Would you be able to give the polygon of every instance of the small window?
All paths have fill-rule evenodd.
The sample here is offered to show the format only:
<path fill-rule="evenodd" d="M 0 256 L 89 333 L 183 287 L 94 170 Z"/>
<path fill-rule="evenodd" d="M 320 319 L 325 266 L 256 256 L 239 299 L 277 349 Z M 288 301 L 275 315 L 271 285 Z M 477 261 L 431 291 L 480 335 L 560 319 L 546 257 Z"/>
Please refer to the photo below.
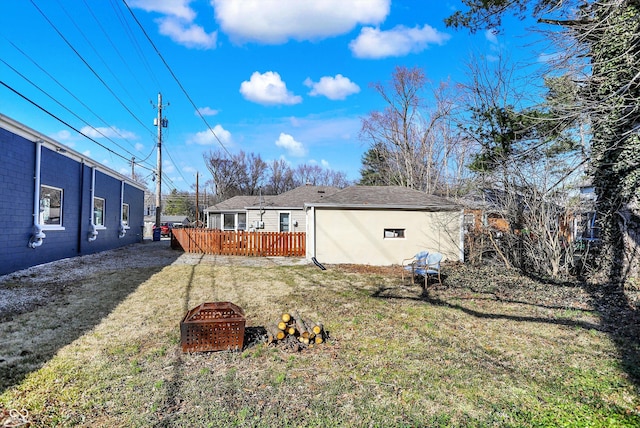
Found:
<path fill-rule="evenodd" d="M 247 219 L 247 214 L 245 213 L 238 213 L 237 218 L 238 216 L 238 224 L 237 229 L 240 230 L 246 230 L 247 226 L 247 222 L 246 217 Z"/>
<path fill-rule="evenodd" d="M 290 225 L 290 213 L 279 213 L 279 231 L 282 232 L 289 232 L 290 230 L 289 223 Z"/>
<path fill-rule="evenodd" d="M 123 204 L 122 207 L 122 217 L 121 221 L 124 226 L 127 227 L 129 226 L 129 204 Z"/>
<path fill-rule="evenodd" d="M 233 213 L 227 213 L 223 214 L 223 230 L 235 230 L 235 214 Z"/>
<path fill-rule="evenodd" d="M 384 229 L 384 238 L 405 238 L 405 229 Z"/>
<path fill-rule="evenodd" d="M 40 195 L 39 224 L 45 226 L 62 226 L 62 211 L 63 193 L 62 189 L 41 185 L 40 190 Z"/>
<path fill-rule="evenodd" d="M 105 200 L 102 198 L 94 197 L 94 202 L 93 223 L 94 225 L 103 227 L 105 226 L 104 222 L 105 210 Z"/>

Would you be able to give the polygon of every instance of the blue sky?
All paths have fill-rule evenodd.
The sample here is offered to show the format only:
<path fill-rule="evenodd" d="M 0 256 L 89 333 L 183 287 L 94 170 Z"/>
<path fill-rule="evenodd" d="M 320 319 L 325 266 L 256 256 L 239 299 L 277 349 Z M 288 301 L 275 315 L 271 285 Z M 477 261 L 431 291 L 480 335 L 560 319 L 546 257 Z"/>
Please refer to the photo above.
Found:
<path fill-rule="evenodd" d="M 358 138 L 362 119 L 370 111 L 384 108 L 383 100 L 368 86 L 373 82 L 387 82 L 396 66 L 422 66 L 431 82 L 464 80 L 465 65 L 471 53 L 485 55 L 489 61 L 498 49 L 518 53 L 523 49 L 522 24 L 508 25 L 502 35 L 484 32 L 473 35 L 444 27 L 443 20 L 461 6 L 458 1 L 402 0 L 125 0 L 17 0 L 1 2 L 0 20 L 0 112 L 75 149 L 121 173 L 129 174 L 131 157 L 144 163 L 135 171 L 149 178 L 155 163 L 157 93 L 163 93 L 164 115 L 170 123 L 163 131 L 165 190 L 191 190 L 198 172 L 202 183 L 210 178 L 202 156 L 212 150 L 257 153 L 266 161 L 284 158 L 292 167 L 305 162 L 345 172 L 350 180 L 358 180 L 362 155 L 369 145 Z M 46 110 L 96 140 L 91 141 L 41 110 Z"/>

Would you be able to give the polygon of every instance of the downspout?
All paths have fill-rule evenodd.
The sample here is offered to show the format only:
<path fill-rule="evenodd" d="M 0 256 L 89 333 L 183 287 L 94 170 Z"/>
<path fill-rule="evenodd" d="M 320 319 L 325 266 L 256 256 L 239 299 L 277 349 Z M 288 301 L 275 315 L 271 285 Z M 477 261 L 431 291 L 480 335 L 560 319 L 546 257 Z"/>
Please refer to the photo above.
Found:
<path fill-rule="evenodd" d="M 42 245 L 43 241 L 46 236 L 43 231 L 40 223 L 40 199 L 41 161 L 42 141 L 36 141 L 36 148 L 35 171 L 34 182 L 35 180 L 34 200 L 33 223 L 33 231 L 28 244 L 30 248 L 34 249 Z"/>
<path fill-rule="evenodd" d="M 96 241 L 98 233 L 96 226 L 94 222 L 94 211 L 95 207 L 94 205 L 95 183 L 95 167 L 92 167 L 91 187 L 90 194 L 90 207 L 91 225 L 91 229 L 88 235 L 88 241 L 91 242 Z"/>
<path fill-rule="evenodd" d="M 123 222 L 123 212 L 124 198 L 124 194 L 125 182 L 121 180 L 121 184 L 120 205 L 120 220 L 119 233 L 118 238 L 122 238 L 126 235 L 126 231 L 125 226 Z"/>

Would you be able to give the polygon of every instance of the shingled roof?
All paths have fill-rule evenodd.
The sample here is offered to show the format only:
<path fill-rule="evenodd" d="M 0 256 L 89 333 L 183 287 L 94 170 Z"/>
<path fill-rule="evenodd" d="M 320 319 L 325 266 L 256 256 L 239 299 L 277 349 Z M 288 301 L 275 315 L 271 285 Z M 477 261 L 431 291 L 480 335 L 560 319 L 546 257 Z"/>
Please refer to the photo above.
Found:
<path fill-rule="evenodd" d="M 441 197 L 424 193 L 424 192 L 400 186 L 350 186 L 334 194 L 317 201 L 305 204 L 308 206 L 325 207 L 358 208 L 379 208 L 414 209 L 436 211 L 448 211 L 459 210 L 460 206 L 446 198 Z"/>
<path fill-rule="evenodd" d="M 319 201 L 326 197 L 339 191 L 340 189 L 329 186 L 318 186 L 304 185 L 278 195 L 266 195 L 260 196 L 256 195 L 250 196 L 235 196 L 210 207 L 205 210 L 209 212 L 222 211 L 233 211 L 244 210 L 248 208 L 257 209 L 261 207 L 265 209 L 286 208 L 292 208 L 303 209 L 305 203 Z"/>
<path fill-rule="evenodd" d="M 341 190 L 330 186 L 320 186 L 304 185 L 273 197 L 269 202 L 265 204 L 265 208 L 297 208 L 302 209 L 306 203 L 310 203 L 320 201 Z"/>

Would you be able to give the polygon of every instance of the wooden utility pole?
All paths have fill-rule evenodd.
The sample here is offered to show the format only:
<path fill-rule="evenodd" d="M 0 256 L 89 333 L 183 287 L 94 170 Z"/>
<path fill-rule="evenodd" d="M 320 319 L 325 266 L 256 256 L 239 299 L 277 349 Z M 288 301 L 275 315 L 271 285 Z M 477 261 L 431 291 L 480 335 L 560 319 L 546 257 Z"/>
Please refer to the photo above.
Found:
<path fill-rule="evenodd" d="M 158 93 L 157 117 L 154 121 L 154 125 L 158 128 L 157 156 L 156 181 L 156 218 L 155 225 L 159 228 L 161 224 L 161 193 L 162 185 L 161 187 L 162 175 L 162 128 L 167 127 L 168 121 L 162 115 L 162 97 L 161 93 Z"/>
<path fill-rule="evenodd" d="M 196 216 L 195 214 L 196 227 L 199 227 L 199 175 L 197 171 L 196 173 L 196 204 L 195 202 L 196 208 Z"/>

